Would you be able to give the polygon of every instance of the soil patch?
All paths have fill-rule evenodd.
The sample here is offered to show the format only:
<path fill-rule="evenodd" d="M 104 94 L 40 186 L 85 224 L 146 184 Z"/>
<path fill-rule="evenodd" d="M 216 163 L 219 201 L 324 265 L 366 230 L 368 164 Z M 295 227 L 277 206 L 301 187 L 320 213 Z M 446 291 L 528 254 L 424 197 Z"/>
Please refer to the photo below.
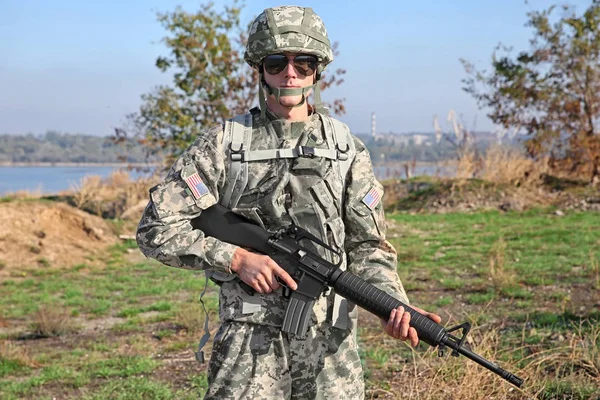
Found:
<path fill-rule="evenodd" d="M 26 268 L 44 268 L 69 267 L 87 261 L 101 250 L 117 242 L 118 238 L 109 225 L 101 218 L 89 214 L 63 203 L 54 203 L 39 201 L 0 202 L 0 276 L 7 275 L 16 270 Z"/>

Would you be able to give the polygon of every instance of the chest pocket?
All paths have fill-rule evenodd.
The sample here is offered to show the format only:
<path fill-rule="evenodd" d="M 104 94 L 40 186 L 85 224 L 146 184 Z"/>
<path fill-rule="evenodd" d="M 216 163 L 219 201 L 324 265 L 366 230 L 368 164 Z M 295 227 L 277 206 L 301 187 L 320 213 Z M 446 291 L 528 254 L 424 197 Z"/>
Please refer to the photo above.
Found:
<path fill-rule="evenodd" d="M 331 163 L 328 159 L 321 157 L 317 157 L 311 158 L 304 157 L 300 158 L 296 158 L 293 162 L 291 168 L 294 174 L 298 175 L 307 176 L 311 176 L 323 178 L 326 175 L 330 168 Z"/>

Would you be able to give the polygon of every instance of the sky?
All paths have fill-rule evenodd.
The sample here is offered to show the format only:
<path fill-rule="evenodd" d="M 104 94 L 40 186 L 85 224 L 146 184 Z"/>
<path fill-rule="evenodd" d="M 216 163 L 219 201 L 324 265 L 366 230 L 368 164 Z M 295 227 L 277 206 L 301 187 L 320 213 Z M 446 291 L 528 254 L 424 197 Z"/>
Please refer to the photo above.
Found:
<path fill-rule="evenodd" d="M 495 127 L 473 98 L 462 90 L 462 81 L 466 76 L 459 59 L 466 59 L 481 69 L 489 69 L 493 50 L 500 43 L 514 48 L 514 52 L 528 49 L 532 31 L 525 25 L 528 11 L 545 9 L 554 4 L 554 0 L 447 0 L 298 1 L 294 3 L 266 0 L 247 0 L 241 16 L 244 27 L 266 8 L 284 4 L 310 6 L 323 19 L 332 42 L 339 42 L 340 54 L 329 68 L 345 68 L 344 83 L 323 93 L 325 101 L 344 97 L 347 113 L 340 117 L 356 133 L 366 133 L 371 131 L 371 114 L 375 112 L 377 131 L 381 133 L 431 132 L 433 116 L 437 115 L 444 131 L 451 128 L 446 118 L 450 110 L 461 116 L 468 129 L 492 131 Z M 157 85 L 169 85 L 173 78 L 154 67 L 156 58 L 169 52 L 160 41 L 167 33 L 156 19 L 157 13 L 172 11 L 178 6 L 189 12 L 197 11 L 202 1 L 172 0 L 83 1 L 77 0 L 0 0 L 0 134 L 40 134 L 50 130 L 106 136 L 112 134 L 115 127 L 123 126 L 126 115 L 138 111 L 142 103 L 141 95 L 151 92 Z M 588 7 L 592 0 L 571 0 L 579 13 Z M 218 11 L 232 0 L 214 0 Z"/>

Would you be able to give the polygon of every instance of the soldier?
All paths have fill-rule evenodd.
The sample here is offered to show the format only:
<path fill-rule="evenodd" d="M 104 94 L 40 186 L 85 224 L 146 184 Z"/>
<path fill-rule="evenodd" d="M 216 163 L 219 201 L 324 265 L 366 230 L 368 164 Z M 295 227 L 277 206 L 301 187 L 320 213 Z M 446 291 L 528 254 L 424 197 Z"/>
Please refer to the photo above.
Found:
<path fill-rule="evenodd" d="M 302 337 L 280 332 L 287 303 L 278 279 L 294 289 L 295 281 L 272 258 L 208 237 L 191 227 L 190 220 L 215 203 L 220 203 L 269 230 L 293 223 L 307 230 L 332 246 L 344 250 L 342 266 L 404 302 L 408 300 L 397 274 L 396 251 L 385 238 L 385 222 L 382 204 L 383 188 L 374 175 L 369 155 L 363 143 L 350 133 L 346 125 L 328 116 L 321 106 L 318 85 L 323 71 L 334 58 L 323 21 L 310 8 L 284 6 L 264 10 L 251 25 L 245 57 L 248 64 L 259 71 L 259 107 L 205 132 L 176 161 L 164 181 L 150 190 L 150 201 L 138 226 L 137 240 L 142 253 L 173 267 L 204 270 L 220 287 L 220 327 L 215 337 L 209 366 L 206 399 L 242 398 L 303 399 L 323 398 L 360 399 L 364 397 L 364 381 L 356 340 L 357 309 L 335 293 L 325 295 L 315 302 L 307 335 Z M 409 327 L 410 314 L 400 308 L 391 312 L 388 322 L 380 323 L 387 334 L 416 345 L 418 341 L 416 331 Z M 309 243 L 304 244 L 331 261 L 329 252 Z M 241 280 L 256 291 L 252 296 L 240 287 Z M 417 309 L 437 323 L 439 316 Z M 306 99 L 313 92 L 316 104 L 312 107 Z"/>

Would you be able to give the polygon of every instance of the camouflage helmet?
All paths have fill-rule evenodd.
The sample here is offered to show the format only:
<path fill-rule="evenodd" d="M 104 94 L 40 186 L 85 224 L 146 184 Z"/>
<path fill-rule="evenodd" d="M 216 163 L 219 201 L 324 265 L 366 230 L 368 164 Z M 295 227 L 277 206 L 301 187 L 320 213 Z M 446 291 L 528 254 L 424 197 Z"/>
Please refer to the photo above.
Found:
<path fill-rule="evenodd" d="M 321 69 L 324 69 L 326 65 L 333 61 L 333 55 L 326 29 L 320 17 L 313 12 L 312 8 L 295 6 L 281 6 L 265 9 L 254 21 L 250 27 L 248 41 L 244 58 L 251 67 L 258 67 L 264 58 L 271 54 L 286 52 L 306 53 L 315 55 L 321 60 Z"/>

